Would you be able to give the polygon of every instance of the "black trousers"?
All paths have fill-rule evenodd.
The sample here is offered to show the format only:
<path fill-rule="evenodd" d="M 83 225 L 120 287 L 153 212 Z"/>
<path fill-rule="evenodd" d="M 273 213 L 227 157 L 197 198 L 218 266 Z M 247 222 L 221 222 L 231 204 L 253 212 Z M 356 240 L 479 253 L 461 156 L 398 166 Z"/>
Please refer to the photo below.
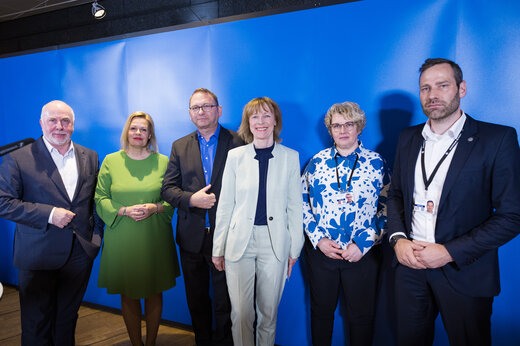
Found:
<path fill-rule="evenodd" d="M 459 293 L 452 288 L 441 269 L 433 269 L 417 270 L 399 264 L 396 270 L 396 297 L 398 332 L 398 346 L 418 346 L 422 345 L 429 346 L 433 344 L 436 317 L 440 312 L 444 326 L 448 335 L 450 345 L 455 346 L 465 345 L 470 346 L 491 345 L 491 318 L 493 297 L 472 297 Z"/>
<path fill-rule="evenodd" d="M 92 261 L 84 251 L 76 237 L 74 237 L 73 247 L 69 258 L 62 268 L 54 270 L 18 270 L 22 334 L 22 345 L 27 346 L 39 345 L 44 346 L 50 345 L 63 346 L 75 345 L 74 337 L 79 308 L 86 290 L 92 266 Z"/>
<path fill-rule="evenodd" d="M 310 242 L 306 239 L 305 251 L 310 283 L 311 309 L 311 320 L 312 342 L 314 346 L 330 346 L 332 341 L 332 335 L 334 320 L 334 313 L 336 308 L 340 290 L 343 292 L 348 323 L 351 346 L 368 346 L 372 344 L 373 336 L 377 291 L 379 271 L 381 260 L 380 246 L 376 245 L 358 262 L 353 263 L 343 260 L 332 259 L 326 256 L 318 249 L 314 249 Z"/>
<path fill-rule="evenodd" d="M 187 301 L 191 317 L 197 346 L 214 345 L 233 345 L 231 330 L 231 321 L 230 317 L 231 309 L 231 305 L 227 288 L 225 272 L 216 270 L 212 262 L 211 256 L 212 246 L 212 234 L 205 235 L 204 244 L 200 253 L 195 253 L 186 251 L 181 248 L 180 251 L 181 263 L 185 285 Z M 214 335 L 212 331 L 212 303 L 210 293 L 210 278 L 213 289 L 214 311 L 216 329 Z"/>

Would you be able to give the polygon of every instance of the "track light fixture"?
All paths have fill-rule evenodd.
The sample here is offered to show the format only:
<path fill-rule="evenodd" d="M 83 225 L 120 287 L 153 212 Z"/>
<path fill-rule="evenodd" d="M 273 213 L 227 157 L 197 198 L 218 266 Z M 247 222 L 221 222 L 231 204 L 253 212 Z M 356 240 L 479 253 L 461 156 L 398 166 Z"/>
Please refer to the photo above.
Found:
<path fill-rule="evenodd" d="M 104 18 L 106 14 L 106 10 L 105 9 L 102 5 L 98 4 L 97 0 L 92 3 L 92 15 L 93 15 L 95 19 L 100 19 Z"/>

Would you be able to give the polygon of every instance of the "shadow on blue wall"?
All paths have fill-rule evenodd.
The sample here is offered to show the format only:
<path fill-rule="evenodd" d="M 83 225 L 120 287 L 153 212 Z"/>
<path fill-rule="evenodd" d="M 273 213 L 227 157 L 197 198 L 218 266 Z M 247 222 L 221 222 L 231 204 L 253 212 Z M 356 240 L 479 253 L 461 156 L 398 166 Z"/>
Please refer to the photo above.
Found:
<path fill-rule="evenodd" d="M 402 91 L 391 91 L 382 95 L 379 101 L 380 108 L 378 113 L 380 128 L 382 136 L 382 140 L 376 148 L 375 151 L 381 154 L 386 160 L 391 169 L 393 166 L 395 152 L 400 132 L 404 129 L 410 126 L 413 118 L 414 108 L 414 104 L 413 97 L 407 93 Z"/>
<path fill-rule="evenodd" d="M 381 154 L 386 160 L 390 169 L 392 169 L 394 160 L 395 152 L 400 132 L 411 125 L 414 113 L 414 97 L 403 91 L 394 90 L 386 93 L 380 98 L 378 115 L 382 139 L 375 151 Z M 382 252 L 382 265 L 380 270 L 377 311 L 376 314 L 374 344 L 388 346 L 395 345 L 394 341 L 396 337 L 395 333 L 396 327 L 395 314 L 396 308 L 394 302 L 395 285 L 394 274 L 396 261 L 393 250 L 388 243 L 388 236 L 385 234 L 382 240 L 381 248 Z"/>

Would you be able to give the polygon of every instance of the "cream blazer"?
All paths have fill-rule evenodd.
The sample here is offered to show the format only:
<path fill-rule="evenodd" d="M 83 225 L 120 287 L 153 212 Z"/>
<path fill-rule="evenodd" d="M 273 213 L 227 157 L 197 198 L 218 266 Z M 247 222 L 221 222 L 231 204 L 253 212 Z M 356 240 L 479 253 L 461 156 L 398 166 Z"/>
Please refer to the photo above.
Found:
<path fill-rule="evenodd" d="M 248 244 L 253 229 L 257 203 L 259 186 L 259 161 L 254 158 L 256 154 L 252 143 L 247 145 L 235 148 L 229 151 L 222 179 L 222 188 L 218 204 L 216 216 L 216 224 L 213 241 L 213 256 L 225 256 L 226 260 L 237 261 L 241 258 Z M 272 152 L 273 158 L 269 159 L 266 192 L 266 206 L 268 229 L 274 254 L 279 261 L 287 260 L 288 255 L 292 258 L 298 258 L 304 242 L 303 225 L 302 198 L 300 182 L 300 168 L 298 152 L 276 143 Z"/>

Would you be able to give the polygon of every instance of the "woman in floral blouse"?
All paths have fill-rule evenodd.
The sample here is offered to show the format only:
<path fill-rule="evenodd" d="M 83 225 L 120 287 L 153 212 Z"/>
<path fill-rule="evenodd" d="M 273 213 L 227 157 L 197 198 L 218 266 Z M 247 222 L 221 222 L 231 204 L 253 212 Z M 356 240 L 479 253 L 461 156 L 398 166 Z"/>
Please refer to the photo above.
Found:
<path fill-rule="evenodd" d="M 366 116 L 356 103 L 345 102 L 331 106 L 325 117 L 325 123 L 334 141 L 334 145 L 315 154 L 308 164 L 302 177 L 303 193 L 304 225 L 307 236 L 305 250 L 309 274 L 311 302 L 311 328 L 313 345 L 331 345 L 334 316 L 340 290 L 343 291 L 347 318 L 350 328 L 350 342 L 352 346 L 372 344 L 377 282 L 381 257 L 378 245 L 386 222 L 386 193 L 389 183 L 385 162 L 379 154 L 365 148 L 358 138 L 366 123 Z"/>

